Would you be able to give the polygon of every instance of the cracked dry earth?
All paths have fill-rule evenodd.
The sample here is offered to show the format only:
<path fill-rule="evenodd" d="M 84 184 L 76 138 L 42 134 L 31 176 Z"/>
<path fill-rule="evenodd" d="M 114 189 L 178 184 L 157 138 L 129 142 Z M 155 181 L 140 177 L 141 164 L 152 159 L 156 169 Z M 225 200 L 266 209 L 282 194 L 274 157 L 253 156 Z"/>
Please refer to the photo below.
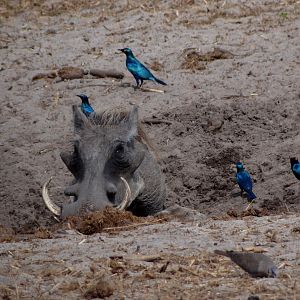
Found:
<path fill-rule="evenodd" d="M 1 76 L 0 139 L 1 166 L 0 171 L 0 296 L 4 299 L 88 299 L 106 297 L 110 299 L 247 299 L 249 295 L 257 295 L 262 299 L 300 299 L 300 216 L 299 183 L 290 171 L 289 156 L 300 156 L 299 104 L 300 92 L 300 1 L 184 1 L 64 1 L 2 0 L 0 4 L 0 72 Z M 157 119 L 156 123 L 144 125 L 155 143 L 168 186 L 168 205 L 177 204 L 194 209 L 206 215 L 206 220 L 192 223 L 168 222 L 135 226 L 129 230 L 107 230 L 87 236 L 58 224 L 54 233 L 37 235 L 31 232 L 47 230 L 56 222 L 45 209 L 41 196 L 41 186 L 51 176 L 55 177 L 50 194 L 58 202 L 67 201 L 62 191 L 71 179 L 58 154 L 72 135 L 71 106 L 79 102 L 75 95 L 82 92 L 89 94 L 95 111 L 120 105 L 128 107 L 134 103 L 139 105 L 141 119 Z M 226 259 L 212 254 L 215 248 L 267 251 L 281 269 L 277 279 L 253 279 Z M 165 94 L 133 89 L 134 79 L 125 69 L 124 58 L 115 49 L 130 46 L 138 58 L 150 67 L 158 77 L 166 81 Z M 108 78 L 98 79 L 88 75 L 80 79 L 62 81 L 57 78 L 31 79 L 39 73 L 55 72 L 63 66 L 80 67 L 84 69 L 114 69 L 126 75 L 122 80 Z M 239 195 L 231 163 L 238 160 L 242 160 L 254 179 L 254 190 L 258 197 L 252 214 L 243 214 L 248 201 Z M 161 88 L 150 81 L 145 87 Z"/>

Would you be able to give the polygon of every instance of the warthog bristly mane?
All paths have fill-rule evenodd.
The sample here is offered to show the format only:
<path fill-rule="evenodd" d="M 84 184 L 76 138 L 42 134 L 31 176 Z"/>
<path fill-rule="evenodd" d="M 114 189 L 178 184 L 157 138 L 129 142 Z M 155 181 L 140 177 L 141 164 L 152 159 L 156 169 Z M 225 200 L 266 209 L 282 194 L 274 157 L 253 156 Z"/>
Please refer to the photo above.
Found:
<path fill-rule="evenodd" d="M 115 107 L 107 109 L 101 112 L 96 113 L 93 117 L 86 119 L 86 123 L 85 126 L 91 130 L 99 126 L 104 127 L 110 127 L 124 125 L 129 121 L 130 111 L 125 108 L 126 107 L 120 106 Z M 145 131 L 143 124 L 139 120 L 137 134 L 135 137 L 136 140 L 142 143 L 151 151 L 155 152 L 155 148 L 153 144 L 148 136 Z"/>

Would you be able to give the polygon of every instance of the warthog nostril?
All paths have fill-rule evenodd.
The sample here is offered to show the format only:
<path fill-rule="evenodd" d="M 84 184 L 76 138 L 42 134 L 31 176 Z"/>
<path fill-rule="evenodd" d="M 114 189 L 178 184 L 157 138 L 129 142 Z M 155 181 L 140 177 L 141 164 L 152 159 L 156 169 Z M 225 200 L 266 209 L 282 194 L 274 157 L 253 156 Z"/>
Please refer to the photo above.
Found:
<path fill-rule="evenodd" d="M 117 189 L 115 185 L 111 183 L 110 182 L 107 186 L 106 191 L 107 196 L 109 201 L 114 204 L 116 200 L 115 198 L 116 198 Z"/>
<path fill-rule="evenodd" d="M 64 194 L 68 196 L 77 196 L 78 192 L 78 184 L 73 184 L 75 185 L 72 185 L 68 187 L 64 190 Z"/>
<path fill-rule="evenodd" d="M 107 195 L 108 199 L 111 203 L 115 203 L 115 200 L 116 192 L 107 192 Z"/>

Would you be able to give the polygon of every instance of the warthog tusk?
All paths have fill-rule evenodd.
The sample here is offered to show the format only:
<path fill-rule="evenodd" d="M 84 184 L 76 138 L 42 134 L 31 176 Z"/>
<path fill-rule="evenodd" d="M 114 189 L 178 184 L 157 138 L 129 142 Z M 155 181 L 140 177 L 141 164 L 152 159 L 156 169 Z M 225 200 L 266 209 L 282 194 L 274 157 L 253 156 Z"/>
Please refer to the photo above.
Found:
<path fill-rule="evenodd" d="M 116 207 L 116 208 L 120 210 L 124 210 L 130 205 L 131 195 L 131 190 L 129 185 L 127 181 L 122 177 L 119 178 L 123 181 L 123 182 L 126 188 L 125 196 L 121 203 Z"/>
<path fill-rule="evenodd" d="M 53 177 L 49 177 L 51 178 L 43 185 L 42 192 L 42 196 L 45 203 L 47 207 L 51 212 L 57 216 L 60 216 L 61 214 L 61 208 L 53 202 L 51 200 L 48 193 L 48 188 L 47 188 Z"/>

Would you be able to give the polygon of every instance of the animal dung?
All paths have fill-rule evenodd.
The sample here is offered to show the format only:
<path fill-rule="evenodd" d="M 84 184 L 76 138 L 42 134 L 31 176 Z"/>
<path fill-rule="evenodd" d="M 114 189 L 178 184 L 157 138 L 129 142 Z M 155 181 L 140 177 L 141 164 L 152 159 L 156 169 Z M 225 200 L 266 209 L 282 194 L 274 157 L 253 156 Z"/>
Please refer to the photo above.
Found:
<path fill-rule="evenodd" d="M 85 73 L 83 69 L 77 67 L 73 67 L 67 66 L 68 67 L 64 67 L 58 70 L 58 74 L 59 76 L 62 80 L 69 79 L 69 80 L 74 79 L 78 79 L 83 78 L 83 77 Z"/>
<path fill-rule="evenodd" d="M 113 78 L 120 79 L 124 78 L 124 73 L 115 70 L 109 69 L 111 70 L 91 69 L 89 72 L 77 67 L 67 66 L 63 67 L 56 71 L 47 72 L 43 73 L 38 73 L 32 77 L 32 81 L 34 81 L 40 79 L 48 79 L 46 78 L 52 79 L 56 78 L 58 76 L 63 80 L 65 80 L 80 79 L 89 74 L 97 78 L 104 78 L 109 77 Z"/>
<path fill-rule="evenodd" d="M 105 70 L 95 69 L 91 69 L 89 72 L 90 75 L 100 78 L 110 77 L 118 79 L 122 79 L 124 76 L 125 75 L 121 72 L 120 72 L 113 70 Z"/>
<path fill-rule="evenodd" d="M 52 72 L 44 73 L 39 73 L 35 75 L 32 77 L 32 81 L 38 80 L 41 79 L 45 79 L 50 78 L 48 79 L 53 79 L 57 77 L 57 73 L 54 71 L 50 71 Z"/>

